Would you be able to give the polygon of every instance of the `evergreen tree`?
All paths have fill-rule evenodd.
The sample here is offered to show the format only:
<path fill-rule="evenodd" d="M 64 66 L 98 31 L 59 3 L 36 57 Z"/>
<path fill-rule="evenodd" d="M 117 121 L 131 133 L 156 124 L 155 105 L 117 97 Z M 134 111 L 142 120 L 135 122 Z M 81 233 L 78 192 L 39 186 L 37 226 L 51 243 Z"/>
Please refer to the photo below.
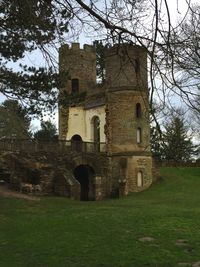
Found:
<path fill-rule="evenodd" d="M 171 121 L 167 124 L 165 125 L 165 129 L 163 137 L 164 142 L 163 143 L 163 156 L 165 160 L 172 160 L 178 162 L 184 162 L 190 159 L 192 155 L 194 152 L 194 147 L 192 143 L 191 138 L 188 137 L 188 128 L 184 123 L 184 119 L 181 117 L 176 115 L 172 117 Z"/>
<path fill-rule="evenodd" d="M 57 138 L 57 131 L 56 127 L 52 122 L 48 120 L 49 121 L 42 121 L 41 124 L 41 129 L 39 130 L 34 134 L 34 138 L 40 141 L 50 141 L 57 140 L 58 136 Z"/>
<path fill-rule="evenodd" d="M 94 46 L 96 50 L 96 66 L 97 78 L 100 79 L 100 80 L 103 84 L 105 80 L 105 52 L 107 47 L 108 49 L 109 45 L 107 44 L 104 45 L 102 41 L 99 41 L 97 40 L 93 42 Z"/>
<path fill-rule="evenodd" d="M 152 155 L 156 160 L 161 161 L 162 161 L 163 157 L 163 148 L 162 144 L 163 144 L 162 138 L 162 134 L 158 129 L 157 127 L 151 127 L 150 132 L 151 137 L 150 141 L 151 143 L 151 149 Z"/>
<path fill-rule="evenodd" d="M 62 36 L 63 32 L 66 31 L 66 24 L 70 15 L 70 14 L 67 8 L 61 13 L 59 9 L 56 8 L 56 1 L 47 0 L 28 0 L 24 1 L 20 0 L 7 0 L 5 1 L 0 1 L 0 51 L 1 55 L 0 66 L 0 92 L 6 96 L 17 98 L 24 101 L 29 104 L 31 114 L 32 113 L 40 113 L 42 108 L 51 108 L 55 103 L 57 95 L 55 89 L 59 84 L 59 77 L 55 70 L 54 66 L 46 67 L 37 67 L 33 65 L 29 67 L 18 60 L 25 58 L 27 54 L 36 50 L 39 49 L 47 55 L 45 57 L 50 63 L 52 59 L 48 55 L 48 50 L 46 46 L 52 44 L 58 36 Z M 10 63 L 14 63 L 19 68 L 11 68 Z"/>
<path fill-rule="evenodd" d="M 147 53 L 149 57 L 151 88 L 150 102 L 152 103 L 154 93 L 158 93 L 161 100 L 165 103 L 166 96 L 171 91 L 176 93 L 193 108 L 194 98 L 198 91 L 199 81 L 199 20 L 200 9 L 199 5 L 193 6 L 190 1 L 184 0 L 189 10 L 181 16 L 181 20 L 176 27 L 172 24 L 170 1 L 127 0 L 115 1 L 111 0 L 105 1 L 89 0 L 91 1 L 75 0 L 0 0 L 0 51 L 1 55 L 0 66 L 0 92 L 6 96 L 15 97 L 30 103 L 31 113 L 37 113 L 43 106 L 51 108 L 56 101 L 57 95 L 56 89 L 61 88 L 62 78 L 68 74 L 57 75 L 57 66 L 53 51 L 57 51 L 61 44 L 75 40 L 83 33 L 92 36 L 97 36 L 103 40 L 112 44 L 119 44 L 126 43 L 140 45 Z M 20 60 L 36 50 L 41 52 L 48 63 L 40 67 L 33 65 L 27 66 Z M 100 67 L 97 71 L 103 83 L 105 78 L 104 63 L 103 57 L 96 56 Z M 153 83 L 156 77 L 162 82 L 162 90 L 154 90 L 157 83 Z M 177 0 L 175 4 L 178 16 L 180 3 L 182 4 L 183 0 Z M 104 54 L 102 43 L 98 42 L 99 55 Z M 18 68 L 12 68 L 10 63 L 16 63 Z"/>
<path fill-rule="evenodd" d="M 16 100 L 5 100 L 0 106 L 0 138 L 9 138 L 7 139 L 13 138 L 24 139 L 29 138 L 31 137 L 30 126 L 31 120 L 27 113 L 26 109 L 21 106 Z"/>

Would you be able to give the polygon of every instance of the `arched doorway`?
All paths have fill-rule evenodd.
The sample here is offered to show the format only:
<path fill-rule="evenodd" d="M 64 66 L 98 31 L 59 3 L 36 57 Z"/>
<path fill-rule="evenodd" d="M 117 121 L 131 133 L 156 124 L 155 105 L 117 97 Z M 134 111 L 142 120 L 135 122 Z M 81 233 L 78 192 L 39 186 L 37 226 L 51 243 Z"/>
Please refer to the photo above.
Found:
<path fill-rule="evenodd" d="M 94 116 L 92 119 L 93 134 L 93 138 L 95 146 L 95 150 L 98 151 L 100 150 L 100 120 L 98 116 Z"/>
<path fill-rule="evenodd" d="M 73 135 L 71 139 L 71 149 L 76 151 L 80 151 L 78 152 L 82 151 L 82 139 L 80 135 L 76 134 L 77 135 Z"/>
<path fill-rule="evenodd" d="M 93 169 L 93 168 L 88 165 L 78 165 L 74 170 L 74 175 L 76 179 L 80 184 L 81 189 L 80 196 L 80 200 L 84 201 L 95 200 L 95 184 L 94 186 L 95 173 Z"/>

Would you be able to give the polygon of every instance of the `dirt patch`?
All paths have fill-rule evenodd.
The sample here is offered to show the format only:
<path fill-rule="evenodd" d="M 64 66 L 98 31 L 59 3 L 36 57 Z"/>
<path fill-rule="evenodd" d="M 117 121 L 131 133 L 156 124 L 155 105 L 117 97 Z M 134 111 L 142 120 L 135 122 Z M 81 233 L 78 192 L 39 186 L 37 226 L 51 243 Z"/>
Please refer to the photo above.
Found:
<path fill-rule="evenodd" d="M 34 201 L 38 201 L 41 199 L 38 197 L 28 195 L 18 192 L 10 190 L 7 186 L 8 185 L 0 185 L 0 197 L 8 197 L 17 198 L 30 200 Z"/>
<path fill-rule="evenodd" d="M 144 242 L 152 242 L 156 240 L 152 237 L 146 236 L 147 237 L 143 237 L 139 238 L 139 241 Z"/>
<path fill-rule="evenodd" d="M 200 261 L 193 263 L 192 267 L 200 267 Z"/>
<path fill-rule="evenodd" d="M 188 245 L 188 240 L 184 239 L 177 239 L 175 244 L 178 246 L 183 247 L 189 246 Z"/>
<path fill-rule="evenodd" d="M 179 262 L 177 266 L 182 267 L 191 267 L 192 265 L 191 264 L 193 263 L 180 262 L 180 264 Z"/>

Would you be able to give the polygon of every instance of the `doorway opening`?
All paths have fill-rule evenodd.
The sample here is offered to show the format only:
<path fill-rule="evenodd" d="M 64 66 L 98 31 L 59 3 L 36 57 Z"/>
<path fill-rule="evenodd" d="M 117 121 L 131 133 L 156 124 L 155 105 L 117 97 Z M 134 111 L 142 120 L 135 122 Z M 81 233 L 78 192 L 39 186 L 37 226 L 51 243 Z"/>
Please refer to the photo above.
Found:
<path fill-rule="evenodd" d="M 95 179 L 95 173 L 93 169 L 93 168 L 88 165 L 78 165 L 74 170 L 74 174 L 75 178 L 80 184 L 80 200 L 84 201 L 95 200 L 95 183 L 94 185 Z"/>
<path fill-rule="evenodd" d="M 71 146 L 72 150 L 78 151 L 78 152 L 82 151 L 82 139 L 80 135 L 76 134 L 77 135 L 73 135 L 71 139 Z"/>

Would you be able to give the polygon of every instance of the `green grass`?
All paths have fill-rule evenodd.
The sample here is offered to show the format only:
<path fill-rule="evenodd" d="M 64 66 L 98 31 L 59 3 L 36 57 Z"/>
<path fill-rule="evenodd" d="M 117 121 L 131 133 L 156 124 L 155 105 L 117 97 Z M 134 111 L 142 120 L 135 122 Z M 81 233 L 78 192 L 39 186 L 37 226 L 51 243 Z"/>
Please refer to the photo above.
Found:
<path fill-rule="evenodd" d="M 144 192 L 131 194 L 127 197 L 120 199 L 107 200 L 100 202 L 84 202 L 72 201 L 65 198 L 45 197 L 38 201 L 29 201 L 20 199 L 0 198 L 0 266 L 6 267 L 84 267 L 175 267 L 180 262 L 193 262 L 200 261 L 200 168 L 163 168 L 161 172 L 163 179 Z M 187 246 L 179 246 L 175 244 L 177 239 L 187 239 Z M 149 236 L 154 238 L 154 242 L 141 242 L 138 238 Z"/>

